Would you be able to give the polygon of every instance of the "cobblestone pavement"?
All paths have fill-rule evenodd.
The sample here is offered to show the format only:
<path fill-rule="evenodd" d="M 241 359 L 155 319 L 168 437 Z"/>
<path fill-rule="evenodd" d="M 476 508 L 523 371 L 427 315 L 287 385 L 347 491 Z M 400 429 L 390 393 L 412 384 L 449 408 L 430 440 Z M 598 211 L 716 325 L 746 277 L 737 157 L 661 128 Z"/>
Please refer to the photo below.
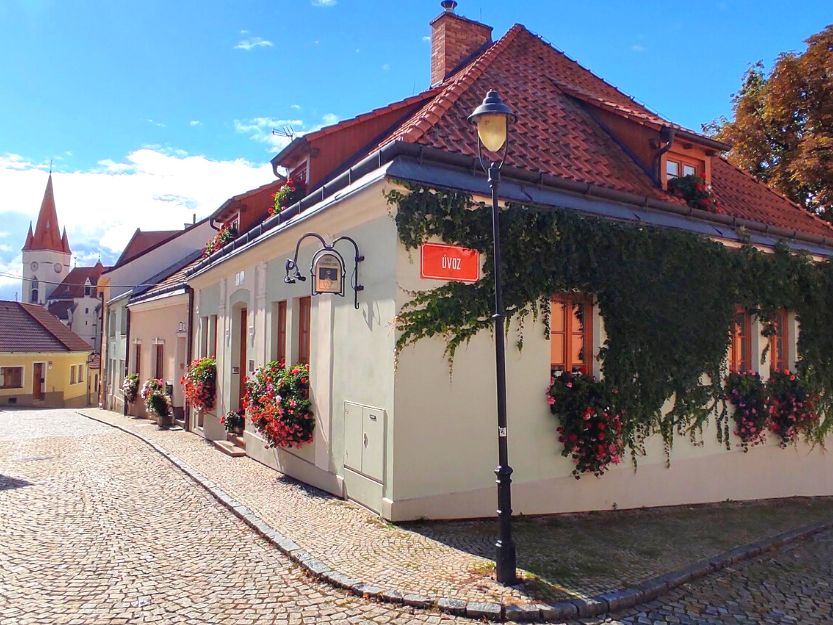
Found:
<path fill-rule="evenodd" d="M 312 580 L 153 450 L 131 436 L 66 411 L 21 411 L 0 413 L 0 625 L 56 624 L 177 623 L 259 624 L 270 623 L 474 623 L 434 612 L 368 602 Z M 833 531 L 683 586 L 653 602 L 605 619 L 581 621 L 609 625 L 833 624 Z M 328 534 L 328 540 L 337 544 L 341 538 Z"/>
<path fill-rule="evenodd" d="M 0 412 L 0 625 L 50 624 L 113 625 L 120 623 L 218 623 L 222 624 L 379 623 L 448 623 L 462 621 L 442 614 L 370 602 L 309 579 L 276 549 L 262 539 L 153 450 L 131 436 L 67 411 Z"/>
<path fill-rule="evenodd" d="M 181 431 L 160 431 L 146 420 L 131 419 L 110 411 L 86 408 L 82 412 L 133 431 L 161 445 L 251 509 L 273 527 L 335 570 L 385 589 L 404 589 L 415 593 L 480 601 L 497 601 L 511 597 L 521 602 L 531 601 L 524 593 L 498 585 L 488 574 L 492 565 L 491 561 L 417 533 L 401 529 L 384 521 L 364 508 L 342 500 L 288 478 L 248 457 L 233 458 L 222 453 L 199 436 Z M 491 553 L 492 549 L 487 545 L 484 553 Z"/>
<path fill-rule="evenodd" d="M 793 545 L 776 552 L 770 552 L 741 566 L 726 569 L 692 584 L 685 585 L 651 603 L 643 605 L 615 618 L 610 618 L 597 622 L 612 625 L 657 625 L 672 624 L 689 625 L 758 624 L 831 625 L 833 619 L 833 531 L 814 536 L 807 542 Z"/>

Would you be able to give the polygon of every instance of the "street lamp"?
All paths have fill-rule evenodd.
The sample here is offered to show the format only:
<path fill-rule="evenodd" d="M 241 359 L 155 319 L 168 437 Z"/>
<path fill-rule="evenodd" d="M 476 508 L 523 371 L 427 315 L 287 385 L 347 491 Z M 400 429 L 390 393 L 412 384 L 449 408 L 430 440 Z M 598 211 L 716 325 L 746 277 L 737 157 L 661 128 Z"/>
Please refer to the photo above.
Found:
<path fill-rule="evenodd" d="M 499 461 L 495 471 L 497 481 L 499 535 L 496 545 L 496 578 L 499 583 L 511 585 L 516 583 L 516 552 L 511 530 L 511 479 L 512 469 L 508 463 L 506 403 L 504 328 L 504 309 L 502 291 L 498 189 L 501 169 L 508 150 L 508 132 L 510 123 L 517 118 L 495 90 L 490 90 L 483 101 L 467 119 L 476 126 L 478 137 L 478 156 L 482 167 L 487 174 L 492 196 L 492 221 L 495 286 L 494 293 L 494 329 L 497 396 L 498 436 Z M 484 157 L 484 148 L 492 154 Z M 496 161 L 491 155 L 498 156 Z"/>

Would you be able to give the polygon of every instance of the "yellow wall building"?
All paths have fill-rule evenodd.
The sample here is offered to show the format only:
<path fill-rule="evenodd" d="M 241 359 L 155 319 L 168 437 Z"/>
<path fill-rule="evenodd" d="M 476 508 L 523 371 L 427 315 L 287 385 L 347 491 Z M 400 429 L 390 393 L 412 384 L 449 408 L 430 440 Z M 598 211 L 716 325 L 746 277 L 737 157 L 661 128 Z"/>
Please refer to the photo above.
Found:
<path fill-rule="evenodd" d="M 88 343 L 72 332 L 42 306 L 0 300 L 0 406 L 65 407 L 88 406 L 92 394 L 88 362 L 91 349 Z"/>

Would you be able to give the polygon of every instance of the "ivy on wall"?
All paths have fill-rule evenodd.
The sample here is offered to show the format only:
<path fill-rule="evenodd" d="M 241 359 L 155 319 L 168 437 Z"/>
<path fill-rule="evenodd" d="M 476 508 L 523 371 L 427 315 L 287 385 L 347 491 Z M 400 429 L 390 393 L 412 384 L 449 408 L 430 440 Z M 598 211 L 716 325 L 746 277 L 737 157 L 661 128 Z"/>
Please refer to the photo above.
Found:
<path fill-rule="evenodd" d="M 728 445 L 729 427 L 721 377 L 730 339 L 730 329 L 736 304 L 744 305 L 760 318 L 765 336 L 772 333 L 776 311 L 782 306 L 796 312 L 801 325 L 798 369 L 820 399 L 817 409 L 823 416 L 810 436 L 820 442 L 833 423 L 830 399 L 833 395 L 833 266 L 829 261 L 814 264 L 807 254 L 794 254 L 781 244 L 770 254 L 747 245 L 737 249 L 686 231 L 641 226 L 580 215 L 574 211 L 510 203 L 501 211 L 502 273 L 507 317 L 522 321 L 528 316 L 543 316 L 548 335 L 549 298 L 553 293 L 574 291 L 594 295 L 608 335 L 599 357 L 605 382 L 615 393 L 623 421 L 622 438 L 634 453 L 640 452 L 645 438 L 659 432 L 669 450 L 675 432 L 696 435 L 712 414 L 718 419 L 718 437 Z M 390 190 L 387 201 L 395 208 L 399 238 L 409 250 L 431 237 L 479 250 L 485 257 L 483 278 L 473 285 L 451 282 L 432 290 L 415 292 L 398 316 L 398 351 L 426 337 L 443 336 L 450 363 L 457 348 L 480 331 L 491 327 L 494 282 L 490 209 L 467 194 L 402 183 L 406 190 Z M 673 400 L 670 410 L 662 410 L 668 400 Z"/>

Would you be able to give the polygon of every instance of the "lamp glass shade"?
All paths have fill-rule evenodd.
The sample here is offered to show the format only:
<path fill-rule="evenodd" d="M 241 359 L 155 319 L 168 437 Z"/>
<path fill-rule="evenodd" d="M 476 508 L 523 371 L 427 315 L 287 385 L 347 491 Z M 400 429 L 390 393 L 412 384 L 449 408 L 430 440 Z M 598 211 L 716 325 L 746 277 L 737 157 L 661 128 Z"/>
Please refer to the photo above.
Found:
<path fill-rule="evenodd" d="M 508 128 L 507 115 L 498 113 L 487 113 L 476 116 L 475 122 L 480 140 L 485 148 L 494 153 L 498 152 L 506 142 Z"/>

